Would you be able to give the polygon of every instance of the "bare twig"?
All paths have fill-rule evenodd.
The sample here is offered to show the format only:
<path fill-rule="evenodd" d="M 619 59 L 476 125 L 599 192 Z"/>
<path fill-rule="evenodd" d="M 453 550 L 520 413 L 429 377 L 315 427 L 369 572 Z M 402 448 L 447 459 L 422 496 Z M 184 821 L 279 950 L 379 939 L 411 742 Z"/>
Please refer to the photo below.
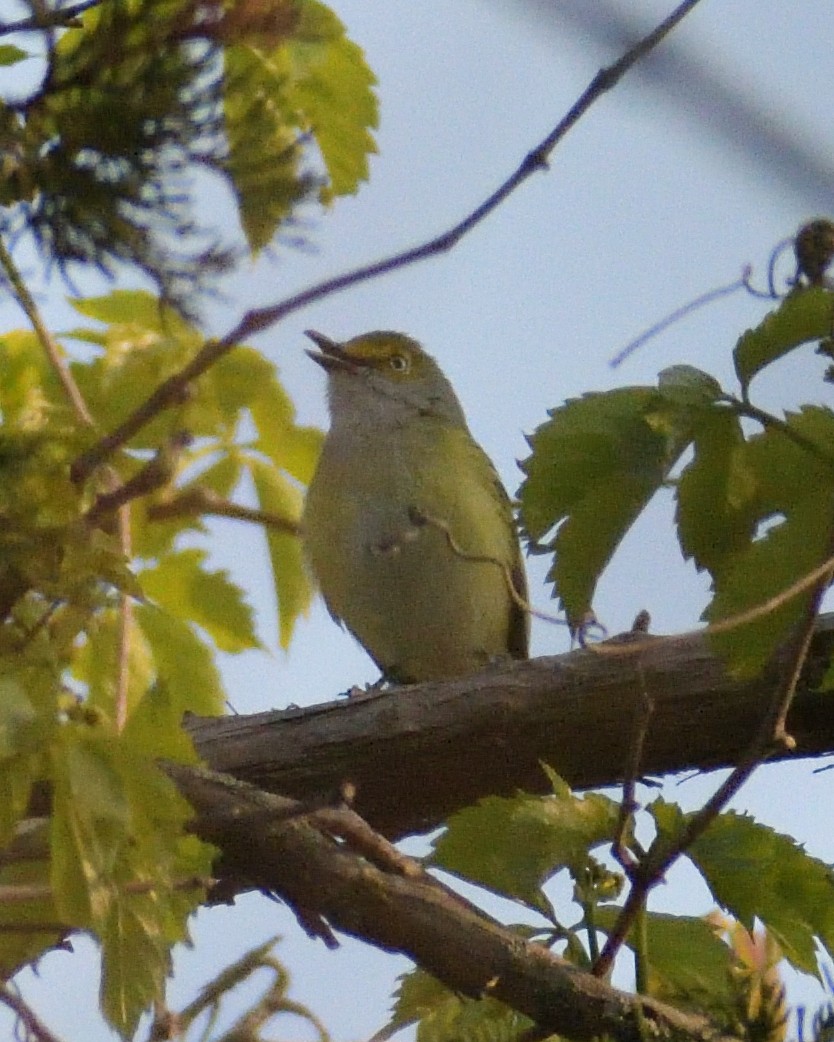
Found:
<path fill-rule="evenodd" d="M 31 1037 L 36 1038 L 40 1042 L 61 1042 L 60 1038 L 48 1028 L 15 990 L 7 984 L 1 984 L 0 989 L 0 1001 L 14 1012 L 18 1018 L 25 1026 Z"/>
<path fill-rule="evenodd" d="M 710 290 L 679 307 L 641 333 L 618 352 L 609 362 L 611 369 L 619 366 L 633 353 L 645 343 L 661 333 L 669 327 L 696 310 L 721 298 L 730 295 L 747 286 L 752 269 L 747 266 L 741 277 L 726 285 Z"/>
<path fill-rule="evenodd" d="M 24 312 L 42 346 L 50 365 L 58 379 L 77 418 L 85 426 L 90 427 L 94 426 L 94 422 L 81 393 L 66 364 L 60 347 L 44 324 L 36 304 L 3 239 L 0 236 L 0 264 L 4 271 L 13 295 Z"/>
<path fill-rule="evenodd" d="M 99 523 L 102 519 L 118 511 L 130 502 L 163 486 L 172 479 L 178 453 L 190 443 L 191 437 L 187 432 L 179 432 L 171 437 L 167 443 L 159 449 L 151 460 L 126 482 L 100 494 L 85 515 L 85 520 L 91 525 Z"/>
<path fill-rule="evenodd" d="M 637 863 L 635 857 L 625 841 L 625 834 L 634 814 L 639 808 L 636 798 L 636 783 L 639 776 L 644 746 L 650 720 L 654 710 L 654 704 L 647 691 L 643 668 L 638 664 L 637 668 L 640 685 L 639 704 L 636 709 L 634 723 L 634 734 L 629 750 L 619 816 L 612 846 L 612 854 L 630 878 Z"/>
<path fill-rule="evenodd" d="M 117 671 L 115 693 L 115 725 L 118 732 L 122 731 L 127 721 L 129 697 L 130 667 L 130 649 L 133 632 L 133 597 L 125 591 L 120 591 L 118 601 L 118 615 L 119 619 L 117 644 Z M 120 547 L 126 561 L 132 558 L 132 542 L 129 505 L 125 503 L 117 511 Z"/>
<path fill-rule="evenodd" d="M 616 85 L 629 70 L 657 46 L 697 4 L 700 0 L 684 0 L 663 22 L 631 48 L 614 64 L 599 71 L 566 114 L 546 137 L 526 155 L 514 172 L 482 203 L 450 229 L 415 247 L 318 283 L 276 304 L 248 311 L 231 330 L 219 339 L 208 342 L 183 369 L 166 380 L 117 428 L 80 456 L 73 465 L 73 479 L 80 482 L 159 413 L 181 398 L 184 388 L 205 372 L 241 341 L 274 325 L 291 314 L 321 299 L 356 285 L 450 250 L 466 235 L 483 221 L 535 172 L 546 169 L 551 152 L 591 106 Z"/>
<path fill-rule="evenodd" d="M 292 535 L 300 535 L 300 526 L 298 521 L 270 512 L 244 506 L 223 498 L 211 490 L 200 486 L 194 486 L 162 502 L 148 504 L 147 517 L 151 520 L 160 521 L 185 516 L 208 515 L 220 516 L 249 522 Z"/>

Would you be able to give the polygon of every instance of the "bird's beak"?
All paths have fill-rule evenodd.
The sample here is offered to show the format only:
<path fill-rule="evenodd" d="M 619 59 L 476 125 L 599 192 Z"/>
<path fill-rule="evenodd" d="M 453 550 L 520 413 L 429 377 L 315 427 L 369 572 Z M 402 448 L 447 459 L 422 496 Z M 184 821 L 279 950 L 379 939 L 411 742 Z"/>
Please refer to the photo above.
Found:
<path fill-rule="evenodd" d="M 310 338 L 319 349 L 319 351 L 306 350 L 307 355 L 329 372 L 353 368 L 345 357 L 342 345 L 314 330 L 306 330 L 305 335 Z"/>

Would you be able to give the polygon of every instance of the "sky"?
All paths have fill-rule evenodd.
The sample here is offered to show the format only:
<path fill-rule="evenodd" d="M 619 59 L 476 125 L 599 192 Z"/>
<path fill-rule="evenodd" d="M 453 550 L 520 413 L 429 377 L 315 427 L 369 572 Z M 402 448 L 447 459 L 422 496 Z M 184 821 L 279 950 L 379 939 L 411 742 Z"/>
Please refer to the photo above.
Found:
<path fill-rule="evenodd" d="M 806 0 L 704 0 L 650 63 L 599 101 L 554 153 L 548 171 L 536 174 L 452 252 L 319 302 L 251 341 L 278 365 L 303 422 L 326 425 L 323 373 L 305 356 L 303 330 L 312 327 L 340 340 L 378 327 L 398 329 L 419 339 L 439 360 L 462 400 L 474 434 L 495 462 L 510 492 L 518 488 L 525 437 L 567 398 L 624 384 L 650 384 L 664 367 L 684 362 L 702 367 L 732 388 L 731 350 L 739 334 L 762 319 L 768 305 L 739 292 L 691 315 L 612 370 L 609 362 L 632 338 L 689 299 L 736 279 L 748 263 L 763 284 L 770 252 L 805 221 L 834 209 L 834 123 L 831 119 L 831 42 L 834 38 L 834 5 Z M 563 115 L 600 67 L 617 59 L 623 46 L 618 16 L 630 17 L 636 7 L 644 30 L 671 10 L 672 3 L 612 1 L 591 6 L 584 0 L 475 0 L 371 3 L 366 0 L 337 0 L 332 4 L 379 78 L 381 122 L 369 185 L 325 214 L 311 209 L 303 227 L 309 243 L 304 251 L 277 250 L 228 281 L 224 300 L 206 307 L 207 329 L 222 334 L 247 307 L 272 303 L 319 280 L 428 239 L 460 219 L 494 189 Z M 221 965 L 275 933 L 284 937 L 276 952 L 292 973 L 291 997 L 309 1004 L 339 1042 L 367 1038 L 384 1023 L 394 979 L 409 963 L 348 940 L 333 954 L 305 936 L 284 908 L 251 894 L 230 907 L 201 912 L 194 925 L 195 949 L 178 953 L 170 1004 L 182 1005 Z M 226 521 L 213 526 L 214 560 L 249 591 L 269 651 L 224 660 L 224 674 L 234 708 L 242 713 L 327 701 L 353 684 L 376 680 L 374 664 L 317 603 L 286 655 L 279 649 L 263 541 L 250 529 Z M 600 584 L 595 611 L 611 632 L 627 629 L 639 609 L 650 610 L 654 634 L 695 628 L 707 599 L 707 581 L 681 560 L 673 534 L 671 501 L 660 498 L 632 530 Z M 763 768 L 733 804 L 805 843 L 812 854 L 834 862 L 834 839 L 815 808 L 831 804 L 833 778 L 802 762 Z M 99 1042 L 112 1036 L 91 1013 L 97 1005 L 90 944 L 82 940 L 74 957 L 58 952 L 22 980 L 25 994 L 60 1038 Z M 759 387 L 761 405 L 776 409 L 827 398 L 820 363 L 808 350 L 786 360 Z M 695 876 L 680 868 L 652 898 L 652 908 L 697 914 L 710 908 Z M 55 278 L 38 288 L 43 312 L 57 330 L 74 324 Z M 700 805 L 718 781 L 712 776 L 667 784 L 666 794 L 690 808 Z M 534 624 L 533 654 L 556 654 L 568 649 L 564 629 Z M 542 560 L 530 562 L 531 600 L 544 609 L 552 608 Z M 235 220 L 217 189 L 201 187 L 197 205 Z M 791 978 L 791 998 L 813 1004 L 821 996 L 808 982 Z M 11 301 L 0 301 L 0 330 L 23 325 Z M 305 1042 L 310 1029 L 280 1024 L 283 1036 Z M 8 1016 L 0 1011 L 0 1039 L 8 1032 Z M 7 21 L 12 4 L 0 0 L 0 17 Z"/>

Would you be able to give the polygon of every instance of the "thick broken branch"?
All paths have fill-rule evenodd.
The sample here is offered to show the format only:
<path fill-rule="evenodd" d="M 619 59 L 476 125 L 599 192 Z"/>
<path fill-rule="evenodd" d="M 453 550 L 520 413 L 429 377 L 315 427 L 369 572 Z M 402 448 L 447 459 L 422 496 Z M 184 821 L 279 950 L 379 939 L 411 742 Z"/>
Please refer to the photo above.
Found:
<path fill-rule="evenodd" d="M 335 928 L 389 951 L 404 953 L 451 988 L 472 997 L 493 996 L 530 1017 L 539 1028 L 581 1041 L 606 1036 L 621 1042 L 642 1042 L 648 1024 L 654 1040 L 718 1041 L 718 1032 L 705 1018 L 683 1013 L 649 998 L 626 994 L 558 958 L 544 946 L 529 942 L 470 905 L 433 878 L 380 868 L 299 818 L 287 817 L 287 801 L 203 770 L 169 764 L 166 768 L 198 812 L 194 830 L 224 850 L 219 872 L 277 894 L 302 911 L 310 910 Z M 274 804 L 276 823 L 267 826 L 264 813 Z M 261 823 L 257 830 L 247 827 L 253 813 Z"/>
<path fill-rule="evenodd" d="M 587 649 L 511 665 L 457 680 L 373 692 L 312 707 L 225 718 L 193 718 L 187 723 L 198 750 L 209 766 L 268 790 L 306 801 L 338 790 L 345 781 L 356 786 L 355 809 L 379 831 L 392 838 L 434 828 L 454 811 L 487 795 L 551 791 L 539 764 L 546 761 L 576 789 L 621 783 L 625 775 L 635 707 L 646 696 L 654 706 L 641 753 L 641 772 L 655 774 L 735 766 L 759 728 L 780 665 L 754 681 L 739 682 L 728 675 L 703 638 L 645 638 L 637 652 L 625 645 L 623 654 Z M 798 744 L 795 752 L 779 751 L 774 757 L 817 756 L 834 751 L 834 704 L 829 693 L 814 692 L 834 646 L 834 615 L 821 618 L 787 726 Z"/>

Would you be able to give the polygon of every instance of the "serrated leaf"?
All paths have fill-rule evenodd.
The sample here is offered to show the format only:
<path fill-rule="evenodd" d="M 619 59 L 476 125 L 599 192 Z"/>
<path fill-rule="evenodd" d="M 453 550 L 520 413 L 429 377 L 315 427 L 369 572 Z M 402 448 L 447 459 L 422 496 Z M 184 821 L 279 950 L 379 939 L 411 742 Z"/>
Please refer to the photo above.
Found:
<path fill-rule="evenodd" d="M 834 414 L 825 408 L 805 407 L 801 412 L 787 416 L 785 423 L 791 434 L 771 427 L 748 443 L 744 456 L 746 473 L 755 483 L 757 518 L 761 523 L 770 519 L 771 527 L 757 539 L 726 558 L 715 578 L 716 595 L 704 615 L 712 622 L 731 617 L 765 604 L 818 567 L 831 553 L 833 527 L 830 506 L 834 490 L 834 465 L 828 461 L 828 449 L 834 442 Z M 727 657 L 730 668 L 739 676 L 756 676 L 807 609 L 812 593 L 808 589 L 750 622 L 712 637 L 717 648 Z"/>
<path fill-rule="evenodd" d="M 795 290 L 782 301 L 778 308 L 768 314 L 758 327 L 748 331 L 740 338 L 734 351 L 734 364 L 742 388 L 746 390 L 754 376 L 768 365 L 802 344 L 831 336 L 834 317 L 834 294 L 829 290 L 819 287 L 803 287 Z"/>
<path fill-rule="evenodd" d="M 300 171 L 301 151 L 294 121 L 288 106 L 290 70 L 285 44 L 269 52 L 246 42 L 226 47 L 224 55 L 224 110 L 228 149 L 225 167 L 237 199 L 240 221 L 251 251 L 256 253 L 269 243 L 280 225 L 300 202 L 310 196 L 315 186 L 314 178 Z"/>
<path fill-rule="evenodd" d="M 728 1008 L 732 999 L 729 971 L 731 963 L 729 950 L 706 920 L 700 917 L 682 916 L 647 911 L 643 913 L 645 922 L 648 994 L 671 1004 L 702 1011 Z M 608 933 L 613 928 L 621 911 L 619 907 L 606 906 L 595 909 L 595 924 Z M 636 948 L 634 927 L 625 941 L 632 948 Z"/>
<path fill-rule="evenodd" d="M 163 759 L 185 763 L 195 763 L 199 760 L 190 737 L 183 727 L 183 714 L 164 683 L 155 683 L 145 693 L 129 716 L 122 733 L 123 740 L 137 756 L 145 756 L 150 760 Z"/>
<path fill-rule="evenodd" d="M 298 32 L 288 44 L 295 73 L 291 99 L 303 116 L 302 126 L 314 134 L 328 173 L 331 195 L 353 194 L 368 176 L 368 155 L 377 151 L 371 131 L 378 123 L 377 101 L 373 89 L 376 79 L 366 62 L 362 50 L 346 37 L 343 25 L 330 9 L 316 0 L 304 0 Z"/>
<path fill-rule="evenodd" d="M 520 794 L 512 798 L 490 797 L 453 815 L 444 831 L 434 844 L 431 863 L 497 892 L 522 901 L 539 910 L 546 911 L 548 906 L 541 893 L 543 883 L 560 869 L 567 868 L 580 875 L 593 848 L 613 837 L 619 816 L 618 805 L 601 794 L 591 793 L 576 798 L 566 789 L 555 796 L 542 797 Z"/>
<path fill-rule="evenodd" d="M 750 929 L 756 917 L 765 924 L 781 946 L 785 957 L 798 969 L 811 974 L 818 973 L 815 937 L 831 956 L 834 951 L 834 875 L 830 866 L 811 856 L 793 839 L 757 822 L 749 815 L 725 811 L 685 852 L 702 874 L 717 902 Z"/>
<path fill-rule="evenodd" d="M 193 548 L 165 554 L 157 565 L 143 570 L 140 576 L 140 582 L 146 596 L 180 619 L 197 624 L 206 631 L 220 650 L 230 653 L 236 653 L 261 646 L 254 632 L 254 619 L 251 607 L 245 600 L 243 592 L 230 578 L 225 570 L 207 571 L 204 566 L 208 555 L 206 551 Z"/>
<path fill-rule="evenodd" d="M 119 677 L 119 650 L 122 623 L 117 609 L 96 613 L 95 619 L 86 621 L 84 639 L 73 658 L 72 669 L 75 679 L 85 684 L 87 689 L 87 704 L 105 713 L 111 721 L 115 719 L 115 707 Z M 134 624 L 128 639 L 127 679 L 127 706 L 129 714 L 147 689 L 155 674 L 150 647 Z"/>
<path fill-rule="evenodd" d="M 189 711 L 204 715 L 214 715 L 222 713 L 225 695 L 214 659 L 209 649 L 188 624 L 151 605 L 138 605 L 135 609 L 136 618 L 152 649 L 158 680 L 166 686 L 174 705 L 180 714 Z"/>
<path fill-rule="evenodd" d="M 550 420 L 538 428 L 530 440 L 533 454 L 520 465 L 527 476 L 520 490 L 522 523 L 527 534 L 539 545 L 553 528 L 559 526 L 555 536 L 549 536 L 543 546 L 555 552 L 555 562 L 548 576 L 572 622 L 581 621 L 590 608 L 594 587 L 615 549 L 641 511 L 661 485 L 688 442 L 688 409 L 681 412 L 648 387 L 629 387 L 572 400 L 550 413 Z"/>
<path fill-rule="evenodd" d="M 417 1023 L 417 1042 L 511 1042 L 532 1026 L 531 1020 L 497 1001 L 489 998 L 477 1000 L 467 998 L 453 992 L 424 971 L 418 968 L 400 976 L 389 1028 L 397 1029 Z"/>
<path fill-rule="evenodd" d="M 149 895 L 137 895 L 130 897 L 118 895 L 112 902 L 99 934 L 102 948 L 103 971 L 100 989 L 101 1010 L 109 1024 L 126 1040 L 134 1036 L 142 1013 L 149 1009 L 155 1000 L 159 1001 L 164 993 L 164 982 L 170 970 L 170 958 L 167 947 L 153 924 L 153 897 Z"/>
<path fill-rule="evenodd" d="M 115 326 L 127 329 L 151 331 L 174 338 L 193 338 L 202 339 L 198 331 L 177 312 L 163 303 L 155 295 L 143 290 L 116 289 L 107 294 L 94 297 L 80 297 L 70 298 L 69 303 L 80 314 L 109 326 Z M 75 335 L 87 335 L 85 331 L 80 331 Z"/>
<path fill-rule="evenodd" d="M 279 640 L 282 648 L 287 648 L 291 639 L 295 623 L 300 615 L 306 612 L 312 599 L 313 589 L 307 570 L 299 535 L 280 531 L 276 527 L 266 526 L 266 533 L 279 612 Z M 272 465 L 261 460 L 253 459 L 249 462 L 260 509 L 297 525 L 301 517 L 302 495 Z"/>
<path fill-rule="evenodd" d="M 124 840 L 129 818 L 129 810 L 122 782 L 113 762 L 113 746 L 102 728 L 72 726 L 65 728 L 60 741 L 52 744 L 50 772 L 53 789 L 52 835 L 51 839 L 52 863 L 51 879 L 59 916 L 68 924 L 91 927 L 103 921 L 113 896 L 113 873 L 119 846 Z"/>
<path fill-rule="evenodd" d="M 702 417 L 695 430 L 693 439 L 694 457 L 681 474 L 676 491 L 676 520 L 681 548 L 685 557 L 692 558 L 699 569 L 708 569 L 714 576 L 729 556 L 748 546 L 754 534 L 757 519 L 757 480 L 751 472 L 745 449 L 746 443 L 739 418 L 727 410 L 712 410 Z"/>

